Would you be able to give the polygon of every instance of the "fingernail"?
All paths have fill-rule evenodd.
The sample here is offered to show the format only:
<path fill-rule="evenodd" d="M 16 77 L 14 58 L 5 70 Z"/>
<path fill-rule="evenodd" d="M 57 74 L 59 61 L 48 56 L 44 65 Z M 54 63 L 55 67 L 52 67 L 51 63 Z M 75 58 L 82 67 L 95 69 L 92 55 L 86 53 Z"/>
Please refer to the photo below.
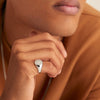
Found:
<path fill-rule="evenodd" d="M 54 76 L 52 77 L 55 78 L 58 76 L 56 75 Z"/>
<path fill-rule="evenodd" d="M 58 74 L 58 75 L 61 74 L 61 69 Z"/>
<path fill-rule="evenodd" d="M 64 56 L 66 59 L 67 55 L 67 52 L 65 50 L 64 52 Z"/>

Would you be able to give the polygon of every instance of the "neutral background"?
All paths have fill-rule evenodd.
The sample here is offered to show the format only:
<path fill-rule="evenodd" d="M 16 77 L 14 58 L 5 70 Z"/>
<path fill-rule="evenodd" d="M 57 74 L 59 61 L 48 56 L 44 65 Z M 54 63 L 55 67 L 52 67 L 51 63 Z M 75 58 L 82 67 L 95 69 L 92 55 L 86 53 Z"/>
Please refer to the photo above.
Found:
<path fill-rule="evenodd" d="M 87 4 L 88 3 L 98 10 L 99 12 L 100 10 L 100 0 L 87 0 Z"/>

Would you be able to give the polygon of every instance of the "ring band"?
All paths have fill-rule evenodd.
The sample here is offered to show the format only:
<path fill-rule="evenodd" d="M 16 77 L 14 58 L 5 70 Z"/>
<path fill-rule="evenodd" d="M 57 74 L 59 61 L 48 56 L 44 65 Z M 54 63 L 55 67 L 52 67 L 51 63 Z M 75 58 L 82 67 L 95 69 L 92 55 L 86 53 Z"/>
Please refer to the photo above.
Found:
<path fill-rule="evenodd" d="M 36 61 L 34 62 L 37 68 L 39 73 L 41 72 L 43 64 L 43 61 L 39 59 L 36 59 L 38 60 L 34 60 Z"/>

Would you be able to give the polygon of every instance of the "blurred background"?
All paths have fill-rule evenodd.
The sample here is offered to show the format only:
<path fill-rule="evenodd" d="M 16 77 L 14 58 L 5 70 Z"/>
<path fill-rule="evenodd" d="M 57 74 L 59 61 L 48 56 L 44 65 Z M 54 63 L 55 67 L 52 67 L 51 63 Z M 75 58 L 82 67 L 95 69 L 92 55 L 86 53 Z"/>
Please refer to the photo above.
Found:
<path fill-rule="evenodd" d="M 100 0 L 87 0 L 88 5 L 89 4 L 99 11 L 100 11 Z"/>

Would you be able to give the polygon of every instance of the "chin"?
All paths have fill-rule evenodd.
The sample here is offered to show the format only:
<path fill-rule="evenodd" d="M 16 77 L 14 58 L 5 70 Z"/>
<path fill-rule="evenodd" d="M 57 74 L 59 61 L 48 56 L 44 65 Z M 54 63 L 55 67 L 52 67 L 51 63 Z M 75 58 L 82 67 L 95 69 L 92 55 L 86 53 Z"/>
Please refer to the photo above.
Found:
<path fill-rule="evenodd" d="M 59 17 L 61 18 L 56 18 L 55 20 L 53 19 L 47 18 L 49 19 L 44 18 L 46 19 L 39 20 L 38 24 L 37 22 L 33 22 L 32 25 L 32 27 L 41 32 L 47 32 L 53 35 L 61 36 L 65 37 L 70 36 L 74 34 L 78 26 L 79 20 L 79 15 L 78 17 L 76 16 L 77 17 L 73 16 L 75 17 L 69 16 L 65 17 L 67 18 L 63 17 L 65 18 Z"/>
<path fill-rule="evenodd" d="M 47 32 L 50 33 L 51 35 L 55 35 L 56 36 L 68 37 L 68 36 L 72 36 L 75 33 L 76 30 L 78 25 L 77 24 L 68 24 L 68 25 L 63 25 L 63 26 L 61 24 L 55 25 L 53 23 L 52 25 L 46 25 L 46 26 L 44 26 L 42 25 L 42 26 L 40 26 L 40 29 L 39 26 L 38 27 L 35 27 L 36 30 L 40 31 L 40 32 Z M 45 24 L 44 24 L 45 25 Z"/>
<path fill-rule="evenodd" d="M 75 27 L 68 27 L 64 28 L 60 28 L 54 29 L 56 28 L 53 29 L 52 27 L 52 31 L 50 28 L 50 31 L 49 28 L 47 32 L 53 35 L 65 37 L 72 36 L 75 32 L 77 28 Z"/>

